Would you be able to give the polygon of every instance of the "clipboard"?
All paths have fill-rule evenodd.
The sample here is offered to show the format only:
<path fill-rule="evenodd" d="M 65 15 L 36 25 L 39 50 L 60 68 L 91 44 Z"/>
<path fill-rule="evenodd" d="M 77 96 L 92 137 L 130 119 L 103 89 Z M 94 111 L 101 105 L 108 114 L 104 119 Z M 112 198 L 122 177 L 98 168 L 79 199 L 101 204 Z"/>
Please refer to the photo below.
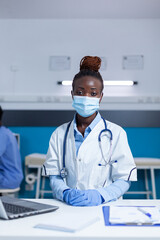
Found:
<path fill-rule="evenodd" d="M 117 223 L 119 224 L 111 223 L 109 222 L 110 210 L 110 206 L 103 206 L 102 208 L 104 220 L 105 226 L 132 226 L 136 227 L 134 226 L 141 227 L 141 226 L 145 227 L 149 226 L 149 227 L 153 226 L 151 227 L 159 227 L 160 225 L 160 223 L 155 224 L 147 223 L 138 224 L 136 223 L 131 223 L 127 224 L 125 223 L 121 224 Z M 141 206 L 134 206 L 137 207 L 143 207 Z M 150 207 L 152 206 L 147 206 Z M 127 207 L 129 207 L 128 205 Z M 134 207 L 133 205 L 132 207 Z M 146 205 L 145 207 L 147 207 Z"/>

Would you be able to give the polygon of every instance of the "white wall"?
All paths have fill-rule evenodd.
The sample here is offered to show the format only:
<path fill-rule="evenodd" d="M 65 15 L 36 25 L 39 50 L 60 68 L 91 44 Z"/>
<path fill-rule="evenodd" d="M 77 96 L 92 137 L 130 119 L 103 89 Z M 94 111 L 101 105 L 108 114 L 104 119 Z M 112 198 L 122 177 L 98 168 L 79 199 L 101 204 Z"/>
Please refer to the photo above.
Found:
<path fill-rule="evenodd" d="M 105 87 L 104 92 L 104 101 L 102 105 L 102 109 L 160 109 L 160 19 L 130 19 L 117 20 L 111 19 L 97 20 L 93 19 L 87 20 L 74 19 L 70 20 L 0 20 L 0 103 L 3 108 L 10 109 L 22 108 L 35 109 L 45 108 L 50 109 L 71 109 L 71 98 L 69 97 L 71 88 L 57 85 L 57 81 L 72 79 L 79 70 L 79 63 L 81 58 L 86 55 L 95 55 L 107 58 L 107 70 L 101 72 L 104 79 L 117 79 L 138 81 L 138 85 L 130 87 Z M 122 70 L 122 55 L 144 55 L 144 70 Z M 71 69 L 66 71 L 49 71 L 49 56 L 71 56 Z M 10 69 L 13 67 L 18 69 Z"/>

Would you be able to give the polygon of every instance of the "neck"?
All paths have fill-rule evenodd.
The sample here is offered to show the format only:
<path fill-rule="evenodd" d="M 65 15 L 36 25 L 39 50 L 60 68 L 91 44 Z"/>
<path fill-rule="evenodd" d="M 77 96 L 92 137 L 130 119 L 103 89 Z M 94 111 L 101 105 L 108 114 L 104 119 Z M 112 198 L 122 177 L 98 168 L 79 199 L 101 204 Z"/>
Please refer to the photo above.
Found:
<path fill-rule="evenodd" d="M 85 127 L 89 126 L 96 116 L 97 114 L 97 112 L 95 112 L 95 113 L 88 117 L 84 117 L 80 116 L 77 112 L 76 116 L 77 128 L 79 126 L 80 127 L 87 128 Z"/>

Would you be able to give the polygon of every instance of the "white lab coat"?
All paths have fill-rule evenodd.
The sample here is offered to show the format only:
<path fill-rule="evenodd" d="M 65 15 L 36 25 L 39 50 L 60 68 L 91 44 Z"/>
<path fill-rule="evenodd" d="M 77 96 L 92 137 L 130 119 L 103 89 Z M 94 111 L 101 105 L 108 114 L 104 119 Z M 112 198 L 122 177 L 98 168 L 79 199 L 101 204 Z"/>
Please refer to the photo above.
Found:
<path fill-rule="evenodd" d="M 113 135 L 112 156 L 112 161 L 117 160 L 117 162 L 115 162 L 111 165 L 102 166 L 98 166 L 99 163 L 105 164 L 104 163 L 99 145 L 98 138 L 100 132 L 104 127 L 104 123 L 102 119 L 101 119 L 89 134 L 80 147 L 76 157 L 76 152 L 74 134 L 74 121 L 71 123 L 68 134 L 66 144 L 66 151 L 65 164 L 67 172 L 66 182 L 69 188 L 75 188 L 83 190 L 90 189 L 95 189 L 103 187 L 106 187 L 116 180 L 120 179 L 132 181 L 137 181 L 137 172 L 135 163 L 129 147 L 126 134 L 124 130 L 119 126 L 106 120 L 107 128 L 111 130 Z M 65 123 L 56 129 L 53 133 L 50 140 L 48 151 L 45 163 L 42 171 L 42 175 L 60 175 L 60 171 L 63 166 L 63 145 L 64 137 L 68 123 Z M 109 133 L 104 132 L 101 136 L 102 147 L 104 155 L 107 156 L 109 150 L 110 144 L 110 140 L 108 136 L 105 135 Z"/>

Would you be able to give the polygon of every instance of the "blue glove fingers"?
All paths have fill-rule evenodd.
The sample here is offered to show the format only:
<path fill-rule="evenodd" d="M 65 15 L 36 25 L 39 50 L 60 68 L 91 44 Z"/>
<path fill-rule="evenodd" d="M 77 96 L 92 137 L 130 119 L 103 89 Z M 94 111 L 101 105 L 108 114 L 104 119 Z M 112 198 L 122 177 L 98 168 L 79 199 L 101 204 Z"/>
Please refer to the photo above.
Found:
<path fill-rule="evenodd" d="M 78 198 L 72 199 L 70 203 L 72 204 L 70 205 L 77 206 L 82 206 L 83 205 L 83 201 L 84 202 L 89 199 L 88 198 L 85 193 L 84 195 L 83 193 L 83 195 L 76 197 Z"/>
<path fill-rule="evenodd" d="M 95 206 L 100 204 L 100 203 L 92 199 L 92 197 L 90 193 L 89 195 L 87 191 L 86 190 L 84 197 L 85 198 L 80 198 L 76 200 L 78 201 L 75 201 L 71 204 L 74 206 Z"/>
<path fill-rule="evenodd" d="M 102 202 L 102 198 L 100 194 L 97 190 L 86 190 L 82 192 L 85 192 L 85 197 L 84 201 L 82 201 L 76 204 L 79 204 L 79 206 L 96 206 L 101 204 Z"/>
<path fill-rule="evenodd" d="M 76 196 L 76 189 L 68 189 L 64 191 L 63 196 L 63 200 L 67 203 L 69 203 L 70 199 L 74 197 L 75 194 Z"/>
<path fill-rule="evenodd" d="M 84 201 L 86 199 L 85 196 L 81 195 L 82 196 L 75 196 L 69 199 L 69 204 L 72 205 L 75 203 L 79 202 L 80 201 Z"/>
<path fill-rule="evenodd" d="M 64 196 L 63 198 L 65 202 L 71 205 L 76 206 L 95 206 L 100 205 L 103 201 L 101 194 L 96 190 L 94 189 L 86 190 L 70 189 L 71 190 L 67 190 L 64 192 Z"/>
<path fill-rule="evenodd" d="M 80 197 L 83 197 L 84 193 L 83 194 L 80 190 L 74 189 L 68 189 L 70 190 L 66 190 L 64 193 L 63 198 L 65 202 L 72 205 L 72 201 L 73 202 Z"/>
<path fill-rule="evenodd" d="M 102 197 L 100 193 L 96 190 L 88 190 L 88 199 L 89 199 L 88 203 L 89 205 L 87 206 L 96 206 L 101 204 L 102 202 Z"/>
<path fill-rule="evenodd" d="M 89 192 L 86 190 L 85 193 L 83 200 L 82 198 L 77 199 L 80 200 L 76 202 L 76 201 L 72 204 L 75 206 L 93 206 L 96 204 L 93 204 L 93 202 L 91 198 L 91 195 L 87 193 Z"/>
<path fill-rule="evenodd" d="M 72 189 L 70 195 L 70 196 L 74 198 L 75 197 L 79 197 L 84 195 L 83 191 L 76 189 Z"/>
<path fill-rule="evenodd" d="M 75 206 L 90 206 L 90 196 L 88 195 L 88 191 L 87 190 L 83 190 L 80 192 L 84 195 L 83 196 L 79 196 L 75 201 L 72 201 L 72 205 Z"/>
<path fill-rule="evenodd" d="M 78 202 L 74 202 L 73 201 L 72 206 L 91 206 L 87 204 L 90 204 L 88 203 L 88 199 L 85 199 L 83 200 L 78 201 L 80 202 L 76 201 Z"/>

